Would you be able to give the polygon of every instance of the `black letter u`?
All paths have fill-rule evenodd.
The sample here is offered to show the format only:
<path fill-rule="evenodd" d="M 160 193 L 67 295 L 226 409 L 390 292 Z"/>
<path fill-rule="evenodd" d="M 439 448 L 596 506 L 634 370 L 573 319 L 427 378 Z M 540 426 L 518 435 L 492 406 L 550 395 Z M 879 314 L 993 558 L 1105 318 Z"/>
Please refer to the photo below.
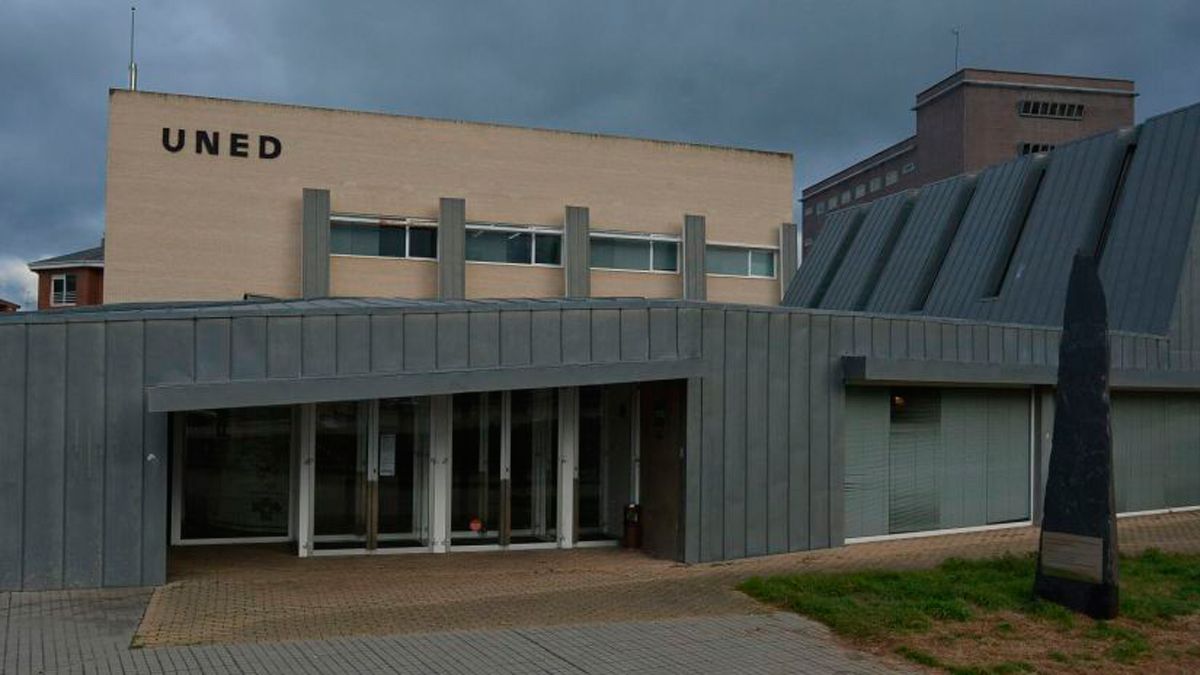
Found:
<path fill-rule="evenodd" d="M 163 147 L 170 152 L 175 153 L 179 152 L 184 147 L 184 139 L 185 133 L 183 129 L 177 130 L 176 141 L 173 146 L 171 142 L 170 135 L 171 130 L 168 128 L 163 128 L 162 141 Z"/>

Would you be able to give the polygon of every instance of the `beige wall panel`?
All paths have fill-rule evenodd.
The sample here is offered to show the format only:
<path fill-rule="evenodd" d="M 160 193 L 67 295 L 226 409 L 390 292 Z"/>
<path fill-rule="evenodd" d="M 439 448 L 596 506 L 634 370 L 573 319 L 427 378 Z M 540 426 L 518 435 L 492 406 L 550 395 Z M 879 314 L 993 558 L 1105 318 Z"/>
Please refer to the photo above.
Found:
<path fill-rule="evenodd" d="M 437 297 L 437 262 L 426 261 L 333 255 L 331 259 L 331 295 L 336 296 L 363 297 L 396 297 L 418 299 L 431 299 Z"/>
<path fill-rule="evenodd" d="M 657 298 L 682 298 L 682 275 L 674 274 L 628 271 L 613 271 L 593 269 L 591 279 L 591 296 L 596 297 L 634 297 Z"/>
<path fill-rule="evenodd" d="M 236 298 L 247 292 L 284 296 L 299 294 L 301 193 L 303 187 L 329 188 L 334 212 L 436 217 L 439 196 L 465 197 L 468 219 L 561 226 L 565 204 L 590 206 L 593 227 L 679 234 L 685 212 L 706 215 L 711 239 L 774 246 L 779 223 L 792 219 L 792 159 L 790 155 L 397 116 L 115 90 L 110 93 L 106 269 L 107 301 Z M 221 132 L 220 156 L 196 154 L 193 135 L 196 128 Z M 274 135 L 283 142 L 282 156 L 271 161 L 255 157 L 258 133 Z M 163 127 L 188 129 L 187 146 L 179 153 L 166 152 L 161 143 Z M 251 133 L 251 158 L 233 158 L 227 152 L 230 132 Z"/>
<path fill-rule="evenodd" d="M 707 279 L 707 296 L 709 301 L 729 303 L 769 305 L 779 304 L 780 298 L 780 288 L 778 279 L 746 278 L 728 277 L 709 275 Z"/>
<path fill-rule="evenodd" d="M 560 297 L 564 295 L 564 272 L 562 267 L 547 267 L 467 262 L 466 270 L 466 298 L 533 298 Z"/>

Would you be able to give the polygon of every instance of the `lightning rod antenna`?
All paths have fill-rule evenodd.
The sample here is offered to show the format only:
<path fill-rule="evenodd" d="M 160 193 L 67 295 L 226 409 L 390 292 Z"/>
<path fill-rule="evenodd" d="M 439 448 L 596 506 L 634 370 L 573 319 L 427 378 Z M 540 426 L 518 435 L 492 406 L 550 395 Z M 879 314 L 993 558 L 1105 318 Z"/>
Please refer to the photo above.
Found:
<path fill-rule="evenodd" d="M 130 50 L 128 72 L 129 70 L 129 88 L 132 92 L 137 90 L 137 65 L 134 59 L 135 14 L 136 12 L 136 6 L 131 6 L 130 43 Z"/>

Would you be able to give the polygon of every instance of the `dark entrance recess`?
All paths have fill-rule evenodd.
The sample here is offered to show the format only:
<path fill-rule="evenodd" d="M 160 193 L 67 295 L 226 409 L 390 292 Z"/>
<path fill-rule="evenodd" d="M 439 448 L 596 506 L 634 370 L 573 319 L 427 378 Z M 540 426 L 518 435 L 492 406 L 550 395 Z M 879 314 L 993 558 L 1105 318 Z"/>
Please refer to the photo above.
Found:
<path fill-rule="evenodd" d="M 677 560 L 682 558 L 681 515 L 687 388 L 685 380 L 642 383 L 640 387 L 640 462 L 642 549 L 653 557 Z"/>

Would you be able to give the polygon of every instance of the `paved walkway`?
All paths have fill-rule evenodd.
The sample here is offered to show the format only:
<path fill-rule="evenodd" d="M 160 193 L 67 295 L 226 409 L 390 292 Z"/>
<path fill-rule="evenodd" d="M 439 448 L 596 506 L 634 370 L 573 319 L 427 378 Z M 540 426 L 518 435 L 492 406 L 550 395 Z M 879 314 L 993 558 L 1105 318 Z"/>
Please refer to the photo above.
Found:
<path fill-rule="evenodd" d="M 512 673 L 685 673 L 890 673 L 895 666 L 838 646 L 823 626 L 788 613 L 779 613 L 516 629 L 444 632 L 388 636 L 362 636 L 296 641 L 129 649 L 129 642 L 150 593 L 146 589 L 0 594 L 0 609 L 7 624 L 0 654 L 0 673 L 277 673 L 293 675 L 304 673 L 453 673 L 497 675 Z"/>
<path fill-rule="evenodd" d="M 617 549 L 588 549 L 499 553 L 417 554 L 301 559 L 278 547 L 234 547 L 175 550 L 172 555 L 169 583 L 155 591 L 135 641 L 142 646 L 243 642 L 269 642 L 289 639 L 541 626 L 619 621 L 637 621 L 764 612 L 768 610 L 733 589 L 737 582 L 749 576 L 801 571 L 931 567 L 948 557 L 984 557 L 1035 550 L 1037 529 L 1029 527 L 855 545 L 836 549 L 764 557 L 728 563 L 687 566 Z M 1200 552 L 1200 512 L 1120 520 L 1120 542 L 1127 553 L 1151 547 Z"/>
<path fill-rule="evenodd" d="M 383 673 L 674 672 L 694 674 L 728 672 L 882 672 L 904 664 L 884 662 L 841 648 L 821 625 L 787 613 L 775 613 L 731 590 L 738 580 L 752 575 L 797 571 L 928 567 L 950 556 L 979 557 L 1031 551 L 1037 538 L 1034 528 L 1019 528 L 970 534 L 884 542 L 711 565 L 683 566 L 617 550 L 547 551 L 503 554 L 413 555 L 299 560 L 276 548 L 254 547 L 186 551 L 172 557 L 170 583 L 160 588 L 0 594 L 0 673 L 379 672 Z M 1200 552 L 1200 512 L 1121 520 L 1121 550 L 1132 553 L 1147 548 Z"/>

